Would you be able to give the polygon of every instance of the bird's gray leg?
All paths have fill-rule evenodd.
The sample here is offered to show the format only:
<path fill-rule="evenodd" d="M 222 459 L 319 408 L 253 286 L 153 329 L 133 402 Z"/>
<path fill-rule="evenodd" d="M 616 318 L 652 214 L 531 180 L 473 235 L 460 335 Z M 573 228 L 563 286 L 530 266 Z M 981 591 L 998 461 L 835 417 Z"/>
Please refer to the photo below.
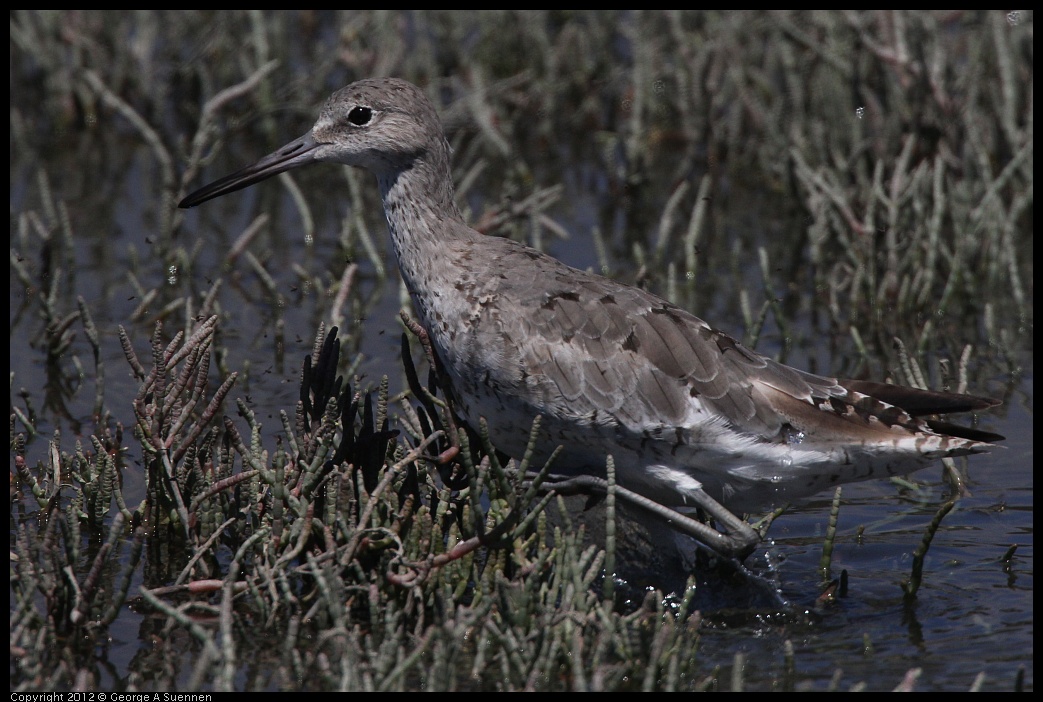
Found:
<path fill-rule="evenodd" d="M 735 515 L 701 489 L 687 493 L 697 505 L 724 527 L 722 532 L 708 525 L 617 484 L 614 489 L 616 496 L 666 522 L 672 527 L 692 537 L 719 554 L 741 560 L 748 556 L 760 541 L 761 537 L 749 524 Z M 541 486 L 541 491 L 553 491 L 564 495 L 587 494 L 608 494 L 608 481 L 596 476 L 585 475 L 581 476 L 550 476 Z"/>

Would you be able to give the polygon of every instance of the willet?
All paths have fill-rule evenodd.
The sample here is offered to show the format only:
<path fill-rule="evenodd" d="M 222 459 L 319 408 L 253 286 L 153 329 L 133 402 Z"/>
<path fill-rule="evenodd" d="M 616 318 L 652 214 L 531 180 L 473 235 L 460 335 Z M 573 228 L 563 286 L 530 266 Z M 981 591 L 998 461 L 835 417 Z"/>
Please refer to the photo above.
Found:
<path fill-rule="evenodd" d="M 451 382 L 457 411 L 473 426 L 484 416 L 496 447 L 519 458 L 527 446 L 532 420 L 541 415 L 543 432 L 537 460 L 563 446 L 554 469 L 599 481 L 611 453 L 619 486 L 662 505 L 700 507 L 716 519 L 724 532 L 698 524 L 695 536 L 719 552 L 745 556 L 760 538 L 734 511 L 756 509 L 810 495 L 839 484 L 914 472 L 934 459 L 980 452 L 1002 436 L 923 417 L 929 415 L 981 410 L 999 403 L 986 398 L 819 376 L 785 366 L 747 348 L 690 313 L 646 291 L 569 267 L 549 256 L 508 239 L 482 235 L 466 225 L 455 201 L 450 169 L 450 149 L 434 106 L 417 87 L 401 79 L 361 79 L 331 95 L 310 132 L 248 167 L 189 194 L 178 206 L 188 208 L 313 161 L 364 167 L 377 177 L 395 255 L 418 315 Z"/>

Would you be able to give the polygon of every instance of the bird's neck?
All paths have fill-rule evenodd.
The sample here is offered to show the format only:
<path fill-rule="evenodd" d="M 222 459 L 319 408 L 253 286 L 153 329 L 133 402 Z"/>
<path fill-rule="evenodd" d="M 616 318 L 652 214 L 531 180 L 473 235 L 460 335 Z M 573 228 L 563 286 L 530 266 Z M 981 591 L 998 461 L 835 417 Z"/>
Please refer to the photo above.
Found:
<path fill-rule="evenodd" d="M 435 311 L 432 306 L 437 306 L 445 291 L 441 289 L 447 281 L 455 278 L 454 272 L 462 264 L 461 255 L 469 246 L 472 239 L 480 235 L 467 227 L 455 202 L 447 153 L 443 156 L 415 160 L 401 170 L 377 175 L 392 243 L 402 276 L 425 325 L 431 322 Z"/>
<path fill-rule="evenodd" d="M 378 181 L 386 212 L 390 221 L 394 209 L 408 204 L 423 205 L 439 216 L 453 218 L 462 221 L 462 217 L 455 203 L 455 196 L 449 160 L 449 147 L 446 143 L 442 148 L 433 148 L 412 159 L 382 173 L 378 172 Z"/>

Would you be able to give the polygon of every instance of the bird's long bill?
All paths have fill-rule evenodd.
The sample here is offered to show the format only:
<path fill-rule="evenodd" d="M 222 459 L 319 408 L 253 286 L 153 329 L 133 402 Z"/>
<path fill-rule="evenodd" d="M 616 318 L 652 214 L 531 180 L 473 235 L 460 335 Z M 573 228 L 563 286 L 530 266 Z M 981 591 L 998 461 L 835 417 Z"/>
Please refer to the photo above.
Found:
<path fill-rule="evenodd" d="M 205 186 L 188 195 L 178 204 L 178 208 L 190 208 L 212 199 L 247 187 L 277 174 L 315 161 L 318 144 L 309 133 L 289 143 L 251 165 Z"/>

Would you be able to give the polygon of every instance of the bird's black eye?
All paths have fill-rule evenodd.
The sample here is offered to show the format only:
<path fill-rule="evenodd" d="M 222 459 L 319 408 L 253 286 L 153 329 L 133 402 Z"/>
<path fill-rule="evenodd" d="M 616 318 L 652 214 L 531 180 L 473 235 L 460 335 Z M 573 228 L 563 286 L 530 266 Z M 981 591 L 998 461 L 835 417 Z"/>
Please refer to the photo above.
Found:
<path fill-rule="evenodd" d="M 372 118 L 372 108 L 361 106 L 357 106 L 352 108 L 348 115 L 348 120 L 353 124 L 357 126 L 362 126 L 370 122 Z"/>

